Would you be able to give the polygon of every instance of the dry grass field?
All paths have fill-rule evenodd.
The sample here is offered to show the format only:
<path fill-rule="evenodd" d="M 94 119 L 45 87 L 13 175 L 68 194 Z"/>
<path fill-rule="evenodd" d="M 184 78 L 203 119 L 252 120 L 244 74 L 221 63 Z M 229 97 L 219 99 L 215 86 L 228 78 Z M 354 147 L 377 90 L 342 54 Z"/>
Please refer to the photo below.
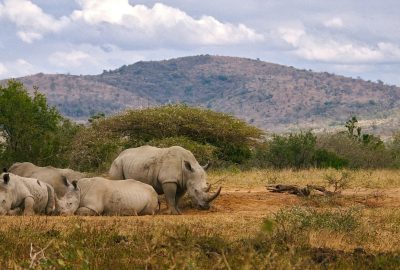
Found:
<path fill-rule="evenodd" d="M 242 172 L 232 170 L 211 172 L 208 181 L 223 186 L 223 191 L 209 211 L 201 211 L 190 208 L 188 199 L 182 202 L 183 216 L 169 216 L 163 215 L 136 217 L 48 217 L 44 216 L 26 217 L 0 217 L 0 251 L 1 269 L 33 268 L 38 269 L 321 269 L 400 269 L 400 171 L 393 170 L 347 171 L 345 188 L 339 196 L 327 197 L 316 194 L 303 198 L 287 194 L 267 192 L 265 185 L 279 183 L 303 185 L 314 184 L 328 186 L 327 178 L 340 179 L 344 172 L 332 170 L 258 170 Z"/>

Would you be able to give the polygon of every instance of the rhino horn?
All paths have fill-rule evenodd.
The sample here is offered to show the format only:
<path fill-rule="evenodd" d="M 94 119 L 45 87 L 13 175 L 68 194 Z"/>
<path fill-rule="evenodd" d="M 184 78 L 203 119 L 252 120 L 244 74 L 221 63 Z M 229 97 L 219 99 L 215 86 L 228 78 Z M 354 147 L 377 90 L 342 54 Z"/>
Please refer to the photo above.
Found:
<path fill-rule="evenodd" d="M 208 169 L 210 166 L 211 165 L 209 161 L 206 165 L 202 166 L 202 167 L 205 171 L 208 170 Z"/>
<path fill-rule="evenodd" d="M 207 186 L 204 191 L 207 192 L 209 192 L 211 188 L 211 184 L 207 183 Z"/>
<path fill-rule="evenodd" d="M 3 175 L 3 179 L 5 184 L 8 184 L 9 180 L 10 182 L 10 177 L 8 173 L 7 173 Z"/>
<path fill-rule="evenodd" d="M 219 187 L 217 191 L 213 194 L 211 194 L 209 195 L 208 193 L 205 199 L 208 203 L 209 203 L 215 199 L 219 195 L 221 191 L 221 187 Z"/>

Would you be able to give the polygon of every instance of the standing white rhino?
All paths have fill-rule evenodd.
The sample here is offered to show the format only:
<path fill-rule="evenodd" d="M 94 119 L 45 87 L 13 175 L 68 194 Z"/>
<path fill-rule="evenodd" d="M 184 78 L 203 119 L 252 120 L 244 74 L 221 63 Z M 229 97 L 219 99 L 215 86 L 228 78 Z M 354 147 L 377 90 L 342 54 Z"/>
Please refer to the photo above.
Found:
<path fill-rule="evenodd" d="M 115 180 L 131 178 L 149 184 L 155 189 L 158 194 L 165 194 L 166 199 L 168 206 L 168 213 L 173 214 L 180 214 L 178 207 L 178 201 L 187 191 L 194 205 L 201 209 L 209 209 L 211 203 L 220 193 L 221 187 L 213 194 L 208 193 L 211 186 L 207 183 L 205 170 L 207 166 L 203 167 L 199 165 L 193 154 L 189 151 L 179 146 L 175 146 L 168 148 L 160 148 L 149 146 L 141 146 L 141 147 L 124 150 L 113 162 L 109 171 L 110 177 Z"/>
<path fill-rule="evenodd" d="M 61 169 L 50 166 L 44 167 L 37 166 L 29 162 L 24 162 L 22 163 L 15 163 L 10 167 L 8 171 L 17 175 L 25 177 L 36 178 L 43 182 L 49 184 L 53 187 L 56 194 L 59 199 L 69 195 L 67 194 L 74 190 L 75 186 L 71 185 L 73 180 L 77 180 L 85 177 L 84 174 L 70 169 Z"/>
<path fill-rule="evenodd" d="M 159 209 L 158 196 L 154 189 L 149 185 L 131 179 L 124 181 L 112 181 L 98 176 L 93 178 L 84 178 L 77 181 L 78 188 L 74 193 L 77 199 L 75 204 L 71 205 L 60 204 L 56 200 L 56 214 L 67 215 L 75 214 L 80 215 L 153 215 Z"/>
<path fill-rule="evenodd" d="M 36 179 L 23 177 L 7 172 L 4 170 L 0 177 L 3 182 L 0 182 L 0 214 L 3 215 L 7 214 L 14 215 L 21 212 L 25 215 L 32 215 L 35 213 L 40 214 L 44 213 L 47 214 L 51 214 L 55 203 L 54 196 L 54 189 L 49 185 Z"/>

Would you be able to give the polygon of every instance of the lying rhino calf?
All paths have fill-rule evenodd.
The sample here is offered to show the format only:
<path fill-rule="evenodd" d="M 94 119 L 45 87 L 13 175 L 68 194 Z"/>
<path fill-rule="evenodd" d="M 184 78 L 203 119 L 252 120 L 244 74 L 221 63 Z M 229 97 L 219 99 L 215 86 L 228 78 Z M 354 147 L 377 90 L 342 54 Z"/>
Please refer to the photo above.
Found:
<path fill-rule="evenodd" d="M 86 177 L 82 173 L 74 171 L 70 169 L 61 169 L 50 166 L 44 167 L 37 166 L 29 162 L 25 162 L 21 163 L 17 162 L 10 167 L 8 171 L 12 173 L 23 177 L 36 178 L 43 182 L 49 184 L 53 187 L 56 194 L 59 198 L 63 197 L 75 188 L 70 184 L 73 180 L 77 180 Z"/>
<path fill-rule="evenodd" d="M 33 178 L 27 178 L 18 176 L 11 173 L 3 172 L 0 177 L 3 181 L 0 185 L 0 214 L 3 215 L 7 214 L 14 215 L 21 212 L 25 215 L 42 214 L 42 213 L 51 214 L 55 203 L 54 190 L 50 185 Z"/>
<path fill-rule="evenodd" d="M 98 176 L 93 178 L 85 178 L 78 180 L 77 185 L 78 187 L 75 195 L 77 199 L 75 204 L 65 205 L 63 201 L 56 200 L 56 213 L 63 215 L 70 215 L 74 213 L 80 215 L 153 215 L 159 209 L 158 196 L 154 189 L 149 185 L 130 179 L 126 181 L 112 181 Z"/>

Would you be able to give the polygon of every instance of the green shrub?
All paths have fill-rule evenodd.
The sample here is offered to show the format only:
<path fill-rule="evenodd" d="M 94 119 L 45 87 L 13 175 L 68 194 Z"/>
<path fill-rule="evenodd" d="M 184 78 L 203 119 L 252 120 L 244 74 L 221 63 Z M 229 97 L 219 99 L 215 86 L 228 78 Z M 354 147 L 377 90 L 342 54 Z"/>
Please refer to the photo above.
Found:
<path fill-rule="evenodd" d="M 296 134 L 292 133 L 287 136 L 275 135 L 274 136 L 271 142 L 269 142 L 268 157 L 269 161 L 273 166 L 278 168 L 293 167 L 298 169 L 310 167 L 314 165 L 315 147 L 316 141 L 316 137 L 309 131 L 305 133 L 301 132 Z"/>
<path fill-rule="evenodd" d="M 0 151 L 0 160 L 4 165 L 8 166 L 15 162 L 29 161 L 39 165 L 65 165 L 67 161 L 65 154 L 71 141 L 78 129 L 76 125 L 62 117 L 54 107 L 49 107 L 45 96 L 37 91 L 36 87 L 34 93 L 31 97 L 26 88 L 19 81 L 9 80 L 6 86 L 0 85 L 0 133 L 5 140 L 1 142 Z"/>
<path fill-rule="evenodd" d="M 169 147 L 177 145 L 182 147 L 192 152 L 200 163 L 203 164 L 210 162 L 214 163 L 217 159 L 216 155 L 217 147 L 209 144 L 202 144 L 183 136 L 177 137 L 170 137 L 159 139 L 154 139 L 149 141 L 148 144 L 153 146 L 160 147 Z"/>
<path fill-rule="evenodd" d="M 323 134 L 317 137 L 317 147 L 320 149 L 324 149 L 335 154 L 346 163 L 348 167 L 355 168 L 380 168 L 393 166 L 393 160 L 389 150 L 387 150 L 384 145 L 379 143 L 376 139 L 371 140 L 372 143 L 366 143 L 364 142 L 349 136 L 345 133 L 337 133 L 333 134 Z"/>
<path fill-rule="evenodd" d="M 315 153 L 315 158 L 314 156 L 316 167 L 321 168 L 329 168 L 327 167 L 338 169 L 348 166 L 349 162 L 345 159 L 340 157 L 334 153 L 329 151 L 325 149 L 317 149 Z"/>
<path fill-rule="evenodd" d="M 105 164 L 109 162 L 109 158 L 117 155 L 122 149 L 148 144 L 163 147 L 178 145 L 193 151 L 197 159 L 201 162 L 216 160 L 217 165 L 223 161 L 237 163 L 243 163 L 251 157 L 253 146 L 262 138 L 263 132 L 256 128 L 247 124 L 243 121 L 222 113 L 214 112 L 210 110 L 189 107 L 184 105 L 169 105 L 161 107 L 127 111 L 116 116 L 105 118 L 97 118 L 90 127 L 77 137 L 77 143 L 80 147 L 80 154 L 74 158 L 74 164 L 81 166 L 80 156 L 86 156 L 88 160 L 84 167 L 90 170 L 98 170 Z M 101 163 L 98 159 L 102 158 Z"/>
<path fill-rule="evenodd" d="M 68 155 L 70 167 L 80 171 L 104 171 L 108 169 L 111 163 L 117 156 L 120 151 L 123 150 L 122 145 L 122 140 L 109 132 L 103 132 L 101 135 L 91 128 L 82 128 L 77 134 L 72 142 L 70 150 Z"/>

